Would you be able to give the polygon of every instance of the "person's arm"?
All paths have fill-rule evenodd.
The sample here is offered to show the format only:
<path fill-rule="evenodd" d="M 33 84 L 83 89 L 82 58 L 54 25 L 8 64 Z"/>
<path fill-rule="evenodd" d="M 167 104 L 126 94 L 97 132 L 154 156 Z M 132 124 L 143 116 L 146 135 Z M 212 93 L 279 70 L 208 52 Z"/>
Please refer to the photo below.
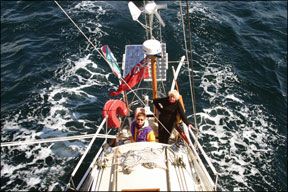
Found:
<path fill-rule="evenodd" d="M 183 108 L 180 103 L 179 100 L 177 104 L 178 106 L 178 111 L 181 118 L 183 122 L 187 125 L 191 125 L 191 124 L 188 120 L 184 112 Z"/>
<path fill-rule="evenodd" d="M 155 135 L 153 130 L 151 130 L 147 135 L 147 141 L 150 142 L 155 142 L 156 140 Z"/>
<path fill-rule="evenodd" d="M 191 122 L 188 121 L 187 117 L 184 112 L 182 105 L 181 106 L 180 102 L 178 102 L 178 110 L 181 118 L 184 123 L 191 129 L 198 131 L 199 130 L 195 129 L 191 123 Z"/>
<path fill-rule="evenodd" d="M 129 140 L 130 138 L 130 142 L 135 142 L 133 136 L 130 136 Z"/>
<path fill-rule="evenodd" d="M 157 99 L 153 99 L 153 103 L 154 105 L 157 109 L 158 110 L 161 112 L 163 108 L 163 101 L 164 101 L 168 98 L 155 98 Z"/>
<path fill-rule="evenodd" d="M 131 134 L 130 140 L 132 141 L 130 142 L 136 142 L 135 137 L 135 133 L 136 129 L 135 131 L 136 124 L 135 126 L 136 122 L 134 120 L 131 124 L 130 130 Z"/>

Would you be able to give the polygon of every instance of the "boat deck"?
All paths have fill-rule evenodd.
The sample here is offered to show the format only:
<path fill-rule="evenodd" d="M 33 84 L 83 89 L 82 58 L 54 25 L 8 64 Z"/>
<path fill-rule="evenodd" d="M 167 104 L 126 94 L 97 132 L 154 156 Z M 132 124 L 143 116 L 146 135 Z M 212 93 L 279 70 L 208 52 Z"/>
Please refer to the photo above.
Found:
<path fill-rule="evenodd" d="M 195 183 L 196 179 L 192 176 L 193 168 L 191 165 L 191 157 L 188 157 L 187 153 L 184 149 L 177 152 L 170 149 L 170 145 L 163 144 L 155 142 L 139 142 L 137 143 L 132 143 L 114 147 L 110 153 L 106 153 L 106 155 L 102 156 L 102 162 L 98 162 L 98 166 L 94 166 L 91 173 L 92 178 L 96 178 L 92 181 L 91 191 L 135 191 L 139 190 L 156 191 L 185 191 L 193 189 L 196 190 L 200 187 Z M 102 165 L 99 169 L 99 163 Z"/>

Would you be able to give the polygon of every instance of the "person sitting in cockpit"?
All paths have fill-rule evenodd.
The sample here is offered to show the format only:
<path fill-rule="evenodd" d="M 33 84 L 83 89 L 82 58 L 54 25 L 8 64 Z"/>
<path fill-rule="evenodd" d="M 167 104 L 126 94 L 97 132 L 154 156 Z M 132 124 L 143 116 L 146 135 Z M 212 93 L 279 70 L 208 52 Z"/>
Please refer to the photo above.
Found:
<path fill-rule="evenodd" d="M 140 110 L 139 109 L 138 113 L 136 109 L 135 115 L 135 119 L 131 124 L 130 130 L 131 132 L 132 138 L 130 139 L 134 142 L 148 141 L 149 142 L 155 142 L 155 135 L 153 130 L 149 125 L 145 112 L 146 111 Z"/>

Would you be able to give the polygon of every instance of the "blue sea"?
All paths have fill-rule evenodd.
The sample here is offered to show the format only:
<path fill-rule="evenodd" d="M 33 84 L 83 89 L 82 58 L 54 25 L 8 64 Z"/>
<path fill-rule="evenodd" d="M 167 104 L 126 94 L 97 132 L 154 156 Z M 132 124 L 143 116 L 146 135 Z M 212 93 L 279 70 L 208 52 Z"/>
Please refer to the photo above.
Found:
<path fill-rule="evenodd" d="M 218 191 L 287 191 L 287 1 L 189 1 L 191 36 L 193 51 L 193 72 L 195 88 L 195 100 L 197 122 L 200 132 L 199 139 L 219 174 Z M 20 141 L 89 134 L 94 133 L 102 119 L 101 111 L 105 103 L 109 98 L 108 92 L 118 87 L 118 81 L 104 61 L 56 4 L 52 1 L 1 1 L 1 142 Z M 89 143 L 89 139 L 79 140 L 31 145 L 22 145 L 10 147 L 1 147 L 1 191 L 63 191 L 73 170 Z M 128 1 L 58 1 L 61 6 L 97 47 L 108 44 L 118 61 L 121 63 L 126 44 L 142 44 L 146 38 L 144 30 L 138 23 L 133 21 L 128 9 Z M 169 8 L 159 11 L 167 27 L 162 28 L 162 40 L 166 42 L 169 60 L 176 61 L 185 55 L 181 21 L 177 8 L 179 3 L 175 1 L 159 1 L 160 4 L 167 3 Z M 187 117 L 192 120 L 192 104 L 190 100 L 188 67 L 185 65 L 179 77 L 180 92 L 184 99 Z M 170 87 L 172 76 L 170 71 L 166 83 Z M 176 63 L 169 63 L 170 66 L 178 67 Z M 186 1 L 183 8 L 186 12 Z"/>

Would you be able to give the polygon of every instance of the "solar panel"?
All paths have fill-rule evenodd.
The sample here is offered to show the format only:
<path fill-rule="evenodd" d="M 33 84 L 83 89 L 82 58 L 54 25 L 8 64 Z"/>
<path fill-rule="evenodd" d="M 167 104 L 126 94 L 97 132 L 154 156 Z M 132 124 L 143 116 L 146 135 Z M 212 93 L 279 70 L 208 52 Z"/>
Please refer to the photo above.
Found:
<path fill-rule="evenodd" d="M 135 65 L 141 61 L 145 56 L 143 49 L 142 44 L 140 45 L 126 45 L 125 48 L 125 53 L 123 56 L 122 67 L 123 73 L 123 77 L 125 77 Z M 157 57 L 157 80 L 166 81 L 166 72 L 168 68 L 168 53 L 166 53 L 166 44 L 162 42 L 162 57 L 160 58 Z M 152 81 L 151 76 L 151 63 L 149 63 L 149 78 L 145 79 L 145 81 Z"/>

